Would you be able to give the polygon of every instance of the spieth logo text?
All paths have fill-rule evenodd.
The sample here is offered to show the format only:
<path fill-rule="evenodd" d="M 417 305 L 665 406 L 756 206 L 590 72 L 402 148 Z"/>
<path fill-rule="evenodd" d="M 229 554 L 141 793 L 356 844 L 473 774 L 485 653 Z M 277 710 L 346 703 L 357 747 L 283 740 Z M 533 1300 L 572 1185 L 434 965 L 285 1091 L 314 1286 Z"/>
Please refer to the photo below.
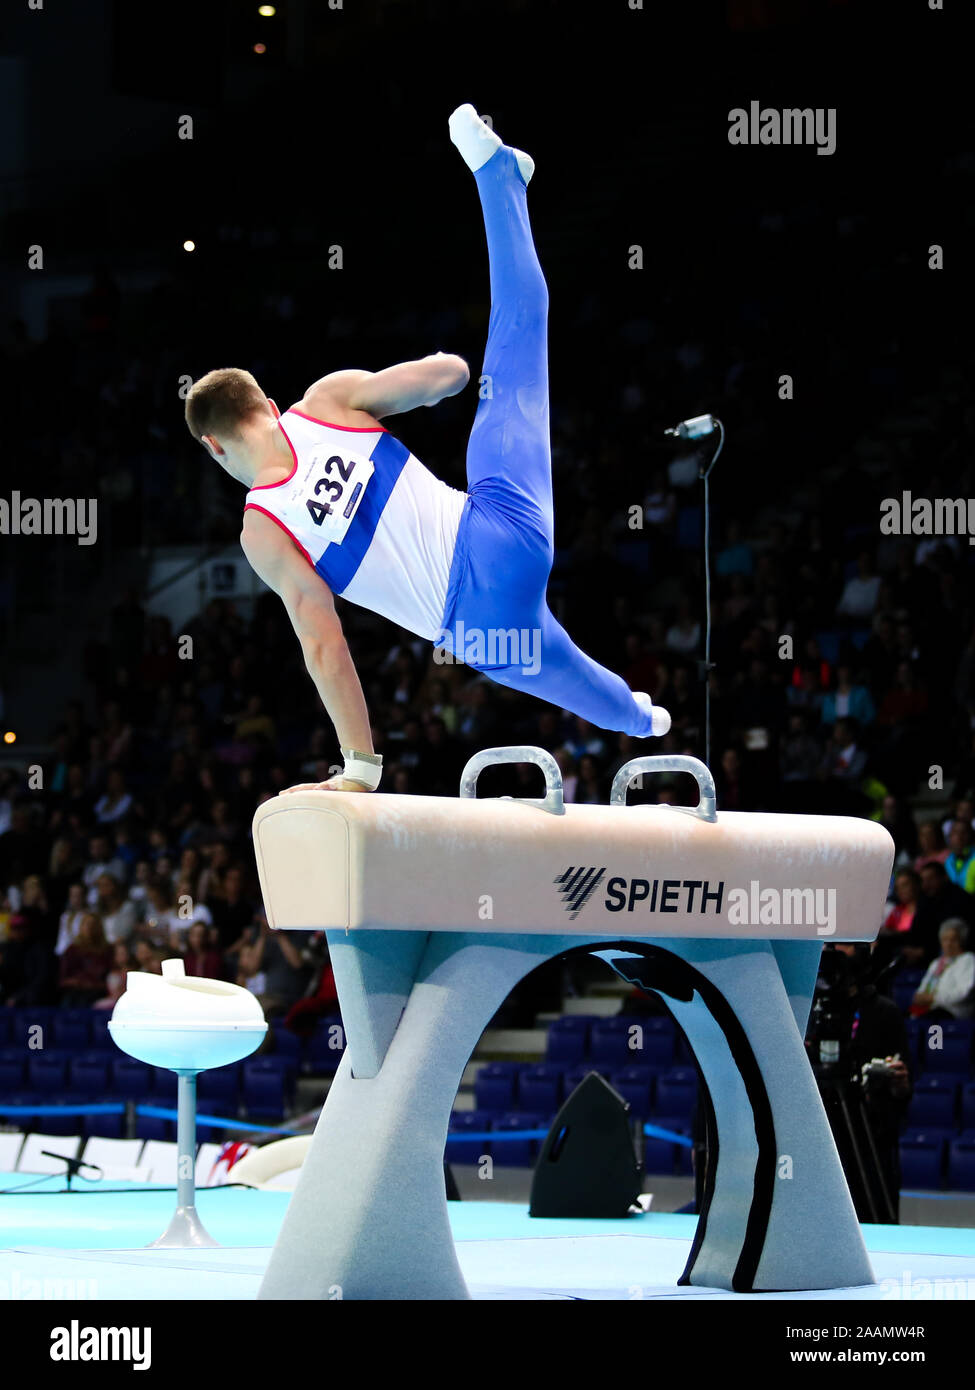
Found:
<path fill-rule="evenodd" d="M 607 912 L 686 914 L 720 916 L 732 927 L 815 926 L 817 936 L 835 935 L 837 925 L 836 889 L 763 887 L 759 880 L 751 880 L 747 887 L 728 888 L 724 880 L 665 878 L 644 879 L 615 876 L 606 879 L 606 866 L 570 866 L 554 880 L 570 919 L 575 919 L 604 883 L 603 893 L 597 900 Z"/>

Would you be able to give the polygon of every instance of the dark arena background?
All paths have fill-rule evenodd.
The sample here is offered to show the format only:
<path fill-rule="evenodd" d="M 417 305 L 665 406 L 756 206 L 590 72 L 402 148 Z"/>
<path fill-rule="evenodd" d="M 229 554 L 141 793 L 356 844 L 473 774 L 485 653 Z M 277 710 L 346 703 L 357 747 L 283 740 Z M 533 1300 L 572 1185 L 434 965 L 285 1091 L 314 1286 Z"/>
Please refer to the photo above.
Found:
<path fill-rule="evenodd" d="M 3 441 L 0 496 L 0 1178 L 7 1193 L 63 1190 L 67 1156 L 85 1161 L 69 1197 L 4 1197 L 0 1297 L 35 1298 L 46 1280 L 94 1279 L 100 1299 L 256 1298 L 264 1265 L 176 1277 L 170 1264 L 111 1267 L 104 1250 L 139 1250 L 164 1229 L 176 1189 L 176 1076 L 120 1052 L 105 1028 L 130 970 L 160 975 L 164 959 L 258 995 L 270 1028 L 258 1052 L 199 1077 L 199 1212 L 223 1247 L 272 1247 L 289 1195 L 231 1187 L 235 1162 L 284 1131 L 310 1135 L 346 1043 L 325 931 L 269 931 L 251 827 L 256 810 L 293 784 L 324 781 L 341 767 L 339 744 L 280 600 L 252 573 L 239 544 L 244 492 L 189 435 L 183 416 L 188 386 L 212 368 L 244 367 L 284 409 L 326 373 L 454 353 L 470 364 L 471 384 L 444 403 L 385 423 L 434 474 L 461 491 L 491 302 L 478 192 L 447 132 L 448 115 L 466 101 L 537 163 L 527 200 L 547 286 L 555 553 L 547 601 L 579 646 L 673 716 L 666 738 L 635 739 L 493 682 L 403 628 L 336 598 L 391 797 L 455 798 L 464 764 L 482 748 L 527 744 L 555 755 L 568 804 L 605 807 L 619 767 L 646 753 L 706 759 L 722 812 L 873 820 L 893 837 L 894 871 L 869 920 L 843 924 L 866 944 L 824 946 L 805 1048 L 863 1229 L 898 1232 L 870 1249 L 880 1297 L 934 1301 L 975 1292 L 975 974 L 975 530 L 970 273 L 975 155 L 961 4 L 801 0 L 489 0 L 169 0 L 13 1 L 0 43 Z M 474 1297 L 650 1298 L 673 1293 L 707 1189 L 709 1101 L 684 1031 L 655 994 L 585 953 L 558 954 L 523 976 L 493 1016 L 460 1080 L 446 1149 L 457 1243 L 533 1235 L 526 1207 L 543 1136 L 579 1081 L 594 1070 L 621 1096 L 650 1213 L 682 1244 L 680 1260 L 642 1281 L 603 1263 L 513 1279 L 462 1261 Z M 732 143 L 732 111 L 832 111 L 831 144 Z M 696 806 L 694 780 L 675 770 L 631 786 L 629 803 Z M 479 797 L 539 797 L 541 774 L 527 763 L 485 771 Z M 705 564 L 704 471 L 718 440 L 664 434 L 709 412 L 722 421 L 724 445 L 709 479 L 710 585 Z M 763 1321 L 770 1364 L 789 1364 L 783 1304 Z M 96 1200 L 114 1235 L 92 1234 Z M 142 1324 L 137 1307 L 102 1321 Z"/>

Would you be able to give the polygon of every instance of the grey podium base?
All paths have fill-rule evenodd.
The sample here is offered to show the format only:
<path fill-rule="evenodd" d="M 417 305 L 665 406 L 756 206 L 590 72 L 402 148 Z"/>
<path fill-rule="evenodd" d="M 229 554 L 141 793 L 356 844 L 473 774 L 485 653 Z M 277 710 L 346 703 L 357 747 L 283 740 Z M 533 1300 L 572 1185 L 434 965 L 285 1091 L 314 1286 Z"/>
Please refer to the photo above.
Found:
<path fill-rule="evenodd" d="M 453 1243 L 441 1166 L 451 1109 L 462 1073 L 484 1028 L 517 981 L 548 958 L 579 948 L 598 954 L 623 975 L 662 997 L 690 1040 L 711 1100 L 712 1128 L 706 1199 L 682 1283 L 741 1291 L 812 1290 L 871 1284 L 874 1276 L 802 1040 L 822 945 L 815 941 L 780 942 L 677 938 L 589 939 L 577 936 L 379 931 L 327 933 L 348 1042 L 261 1286 L 261 1299 L 468 1299 Z"/>
<path fill-rule="evenodd" d="M 144 1248 L 219 1248 L 219 1243 L 208 1234 L 194 1205 L 188 1207 L 178 1206 L 165 1232 Z"/>

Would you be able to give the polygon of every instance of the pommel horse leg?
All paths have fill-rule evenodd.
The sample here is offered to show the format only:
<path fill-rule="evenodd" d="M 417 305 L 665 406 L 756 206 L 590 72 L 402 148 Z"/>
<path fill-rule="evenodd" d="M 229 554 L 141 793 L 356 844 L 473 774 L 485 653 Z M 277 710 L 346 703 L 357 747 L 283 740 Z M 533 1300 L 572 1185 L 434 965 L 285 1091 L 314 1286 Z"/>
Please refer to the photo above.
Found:
<path fill-rule="evenodd" d="M 804 1048 L 803 1037 L 821 946 L 813 942 L 739 942 L 665 939 L 646 944 L 644 959 L 598 949 L 623 977 L 659 994 L 686 1033 L 711 1100 L 715 1130 L 709 1137 L 709 1163 L 704 1200 L 693 1247 L 680 1283 L 746 1292 L 823 1289 L 871 1284 L 874 1278 L 846 1181 Z M 627 949 L 640 954 L 641 946 L 632 942 Z"/>
<path fill-rule="evenodd" d="M 873 1283 L 873 1277 L 844 1177 L 803 1047 L 801 1032 L 820 948 L 818 944 L 659 939 L 610 943 L 563 936 L 392 932 L 361 946 L 339 933 L 328 934 L 349 1039 L 260 1291 L 263 1299 L 460 1299 L 469 1297 L 451 1235 L 441 1168 L 452 1103 L 466 1065 L 483 1029 L 518 980 L 547 958 L 584 947 L 611 961 L 620 973 L 661 994 L 689 1037 L 712 1101 L 717 1131 L 704 1210 L 681 1283 L 746 1291 L 830 1288 Z M 382 1009 L 371 1025 L 365 1004 L 370 983 L 382 984 Z M 417 961 L 412 988 L 407 979 L 412 959 Z"/>
<path fill-rule="evenodd" d="M 337 932 L 327 933 L 346 1028 L 347 1048 L 331 1087 L 260 1290 L 261 1299 L 467 1299 L 470 1295 L 459 1267 L 449 1223 L 443 1172 L 443 1156 L 451 1109 L 464 1070 L 485 1027 L 519 979 L 549 957 L 578 944 L 578 937 L 497 936 L 444 932 L 425 934 L 399 932 L 354 934 L 395 938 L 405 973 L 422 945 L 411 989 L 403 979 L 379 1027 L 370 1031 L 361 987 L 383 974 L 385 989 L 396 992 L 389 961 Z"/>

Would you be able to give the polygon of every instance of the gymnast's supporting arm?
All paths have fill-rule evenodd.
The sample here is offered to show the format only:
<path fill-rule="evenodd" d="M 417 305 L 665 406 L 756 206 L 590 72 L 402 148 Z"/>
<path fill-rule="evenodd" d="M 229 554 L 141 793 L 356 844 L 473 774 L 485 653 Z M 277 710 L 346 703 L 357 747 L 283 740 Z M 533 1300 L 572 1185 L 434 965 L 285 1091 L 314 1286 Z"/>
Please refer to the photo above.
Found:
<path fill-rule="evenodd" d="M 334 726 L 343 752 L 353 751 L 374 758 L 371 730 L 364 694 L 328 586 L 275 523 L 258 511 L 247 509 L 240 541 L 247 559 L 260 578 L 281 597 L 301 646 L 306 667 Z M 338 775 L 321 784 L 321 789 L 359 791 L 373 788 Z"/>

